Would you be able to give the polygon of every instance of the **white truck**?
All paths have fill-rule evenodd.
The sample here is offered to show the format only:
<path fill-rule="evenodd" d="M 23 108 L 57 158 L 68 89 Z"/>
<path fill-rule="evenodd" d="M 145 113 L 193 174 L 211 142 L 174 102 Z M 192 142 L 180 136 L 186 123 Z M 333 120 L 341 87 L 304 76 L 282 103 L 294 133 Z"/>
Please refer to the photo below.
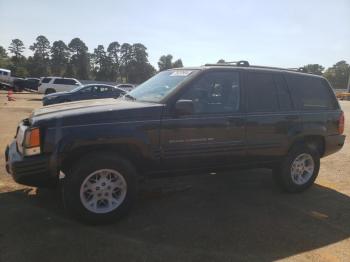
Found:
<path fill-rule="evenodd" d="M 11 75 L 11 70 L 0 68 L 0 88 L 4 88 L 8 89 L 9 88 L 14 89 L 14 91 L 19 91 L 17 90 L 16 89 L 14 83 L 15 80 L 20 79 L 24 79 L 22 78 L 16 77 Z"/>

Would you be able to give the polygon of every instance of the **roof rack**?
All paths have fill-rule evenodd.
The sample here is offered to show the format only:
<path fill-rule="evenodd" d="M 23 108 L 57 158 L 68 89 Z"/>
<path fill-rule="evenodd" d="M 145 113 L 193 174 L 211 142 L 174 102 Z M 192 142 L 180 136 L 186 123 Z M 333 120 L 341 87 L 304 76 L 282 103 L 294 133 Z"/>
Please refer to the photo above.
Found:
<path fill-rule="evenodd" d="M 269 69 L 273 69 L 289 71 L 295 71 L 304 73 L 308 73 L 307 69 L 303 67 L 295 68 L 284 68 L 276 67 L 264 66 L 254 65 L 250 65 L 248 61 L 242 60 L 240 61 L 228 62 L 212 64 L 205 64 L 205 66 L 232 66 L 249 67 L 256 68 Z"/>
<path fill-rule="evenodd" d="M 231 65 L 229 66 L 234 66 L 249 67 L 250 66 L 249 62 L 244 60 L 240 60 L 240 61 L 227 62 L 214 64 L 205 64 L 205 66 L 226 66 Z"/>

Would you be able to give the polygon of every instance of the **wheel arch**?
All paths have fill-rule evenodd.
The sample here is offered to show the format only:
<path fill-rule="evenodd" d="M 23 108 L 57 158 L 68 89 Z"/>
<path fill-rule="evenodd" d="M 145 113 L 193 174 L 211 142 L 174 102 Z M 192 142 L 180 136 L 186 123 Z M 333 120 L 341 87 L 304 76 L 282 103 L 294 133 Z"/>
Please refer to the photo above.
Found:
<path fill-rule="evenodd" d="M 105 154 L 109 154 L 124 158 L 130 162 L 134 167 L 137 171 L 137 173 L 141 173 L 146 165 L 147 162 L 140 149 L 136 145 L 124 144 L 111 144 L 109 145 L 103 144 L 99 145 L 92 145 L 82 146 L 78 147 L 71 151 L 63 153 L 63 157 L 60 158 L 59 164 L 60 168 L 64 173 L 70 170 L 74 164 L 84 157 L 91 154 L 99 154 L 97 153 Z"/>

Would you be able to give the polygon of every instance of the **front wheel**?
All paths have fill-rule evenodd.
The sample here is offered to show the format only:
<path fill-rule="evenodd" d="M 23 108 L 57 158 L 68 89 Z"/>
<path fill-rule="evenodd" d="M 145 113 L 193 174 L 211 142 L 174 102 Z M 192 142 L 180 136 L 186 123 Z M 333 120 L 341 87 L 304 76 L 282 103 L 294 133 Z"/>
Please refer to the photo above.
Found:
<path fill-rule="evenodd" d="M 100 224 L 113 222 L 119 219 L 129 211 L 136 197 L 137 191 L 137 185 L 136 172 L 130 163 L 126 160 L 112 154 L 107 154 L 101 153 L 87 156 L 81 159 L 72 169 L 63 180 L 62 187 L 62 193 L 64 204 L 69 213 L 83 222 L 91 224 Z"/>
<path fill-rule="evenodd" d="M 288 192 L 294 193 L 295 192 L 301 192 L 311 187 L 318 175 L 320 166 L 320 158 L 319 154 L 317 150 L 306 145 L 298 145 L 293 147 L 285 158 L 280 165 L 274 168 L 273 173 L 274 178 L 278 185 L 283 189 Z"/>

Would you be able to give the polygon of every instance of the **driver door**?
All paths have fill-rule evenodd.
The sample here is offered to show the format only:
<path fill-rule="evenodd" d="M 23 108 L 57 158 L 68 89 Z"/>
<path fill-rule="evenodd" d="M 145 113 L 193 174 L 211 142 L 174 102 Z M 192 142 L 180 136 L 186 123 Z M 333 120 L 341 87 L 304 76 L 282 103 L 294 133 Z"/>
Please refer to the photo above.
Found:
<path fill-rule="evenodd" d="M 226 165 L 230 165 L 241 162 L 246 153 L 244 146 L 245 140 L 245 118 L 241 111 L 240 103 L 241 99 L 240 84 L 240 74 L 236 71 L 231 70 L 227 71 L 218 71 L 208 72 L 200 77 L 197 81 L 190 85 L 180 97 L 179 100 L 190 100 L 193 102 L 194 112 L 188 115 L 179 115 L 173 110 L 165 114 L 162 120 L 161 135 L 162 160 L 163 168 L 179 169 L 215 167 Z"/>

